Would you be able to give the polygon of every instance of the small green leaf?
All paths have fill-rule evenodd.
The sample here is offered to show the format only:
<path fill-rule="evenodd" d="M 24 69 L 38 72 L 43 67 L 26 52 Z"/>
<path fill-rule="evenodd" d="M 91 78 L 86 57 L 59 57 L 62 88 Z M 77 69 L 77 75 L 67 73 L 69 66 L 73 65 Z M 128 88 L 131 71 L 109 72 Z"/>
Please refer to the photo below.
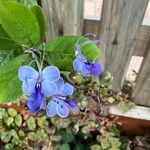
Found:
<path fill-rule="evenodd" d="M 14 119 L 15 118 L 9 117 L 5 120 L 5 122 L 7 125 L 8 126 L 9 126 L 13 123 Z"/>
<path fill-rule="evenodd" d="M 108 97 L 107 100 L 111 105 L 115 100 L 113 97 Z"/>
<path fill-rule="evenodd" d="M 39 127 L 44 128 L 48 126 L 48 123 L 47 118 L 48 117 L 45 116 L 41 117 L 37 119 L 37 123 Z"/>
<path fill-rule="evenodd" d="M 20 130 L 19 131 L 18 133 L 19 137 L 24 137 L 25 135 L 24 131 Z"/>
<path fill-rule="evenodd" d="M 30 130 L 32 130 L 36 128 L 36 124 L 35 119 L 31 116 L 27 121 L 27 125 Z"/>
<path fill-rule="evenodd" d="M 21 81 L 19 81 L 18 76 L 18 68 L 23 65 L 27 63 L 28 63 L 29 59 L 28 55 L 21 55 L 10 61 L 4 65 L 0 67 L 0 103 L 5 103 L 13 101 L 16 101 L 22 94 L 21 85 Z"/>
<path fill-rule="evenodd" d="M 19 137 L 17 133 L 13 128 L 11 131 L 12 138 L 13 137 L 11 141 L 12 143 L 16 145 L 19 144 L 19 140 L 20 142 Z"/>
<path fill-rule="evenodd" d="M 1 131 L 1 139 L 3 142 L 7 142 L 6 143 L 10 141 L 11 137 L 11 132 L 7 131 L 3 131 L 2 133 Z"/>
<path fill-rule="evenodd" d="M 81 37 L 79 36 L 63 36 L 54 39 L 50 41 L 46 44 L 46 53 L 47 53 L 46 57 L 46 61 L 50 64 L 56 65 L 60 70 L 65 71 L 72 71 L 73 67 L 73 61 L 75 58 L 75 46 L 77 42 Z M 89 61 L 94 61 L 98 58 L 100 57 L 100 49 L 93 43 L 89 43 L 81 48 L 81 50 L 82 52 Z M 80 43 L 85 42 L 89 39 L 85 38 L 82 38 L 80 41 Z"/>
<path fill-rule="evenodd" d="M 4 108 L 0 108 L 0 120 L 4 119 L 8 116 L 7 112 Z"/>
<path fill-rule="evenodd" d="M 93 145 L 89 148 L 92 150 L 102 150 L 100 146 L 101 145 L 96 144 L 94 145 Z"/>
<path fill-rule="evenodd" d="M 27 45 L 32 45 L 37 43 L 40 39 L 40 31 L 39 26 L 37 20 L 35 16 L 30 9 L 27 8 L 23 5 L 13 1 L 12 2 L 8 1 L 0 1 L 0 21 L 2 25 L 3 28 L 6 32 L 11 38 L 11 39 L 17 43 L 22 46 L 22 44 Z"/>
<path fill-rule="evenodd" d="M 8 109 L 8 113 L 11 117 L 15 117 L 17 115 L 17 111 L 15 109 L 11 108 Z"/>
<path fill-rule="evenodd" d="M 14 148 L 14 144 L 13 143 L 9 143 L 5 145 L 5 150 L 13 150 Z"/>
<path fill-rule="evenodd" d="M 40 127 L 37 131 L 37 136 L 40 141 L 42 141 L 46 140 L 47 135 L 44 129 L 40 129 Z"/>
<path fill-rule="evenodd" d="M 15 123 L 19 128 L 22 124 L 22 118 L 20 114 L 18 114 L 15 118 Z"/>
<path fill-rule="evenodd" d="M 31 9 L 35 16 L 36 16 L 40 29 L 40 32 L 41 38 L 45 32 L 46 28 L 46 19 L 43 11 L 41 7 L 37 5 L 36 5 L 31 8 Z"/>
<path fill-rule="evenodd" d="M 101 138 L 101 141 L 100 139 L 102 149 L 107 149 L 111 146 L 107 138 Z"/>
<path fill-rule="evenodd" d="M 59 149 L 60 150 L 70 150 L 70 148 L 69 144 L 65 143 L 61 145 Z"/>
<path fill-rule="evenodd" d="M 38 140 L 37 139 L 37 137 L 36 133 L 32 132 L 29 132 L 28 135 L 29 140 L 34 141 Z"/>

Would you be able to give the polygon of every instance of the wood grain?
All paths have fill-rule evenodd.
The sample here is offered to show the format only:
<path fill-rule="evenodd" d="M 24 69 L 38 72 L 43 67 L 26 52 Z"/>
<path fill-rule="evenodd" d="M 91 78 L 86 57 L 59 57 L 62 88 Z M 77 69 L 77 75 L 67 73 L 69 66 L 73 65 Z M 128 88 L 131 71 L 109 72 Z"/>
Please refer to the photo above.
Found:
<path fill-rule="evenodd" d="M 63 35 L 67 35 L 82 34 L 83 28 L 83 18 L 84 4 L 84 0 L 42 0 L 41 3 L 43 8 L 46 15 L 47 21 L 47 28 L 46 37 L 47 39 L 51 39 L 58 36 Z"/>
<path fill-rule="evenodd" d="M 111 73 L 114 78 L 113 83 L 113 89 L 117 91 L 119 91 L 121 88 L 123 81 L 125 75 L 132 55 L 133 55 L 134 45 L 135 47 L 135 41 L 134 43 L 137 34 L 141 26 L 142 22 L 148 2 L 148 0 L 107 0 L 103 2 L 102 15 L 101 19 L 100 38 L 106 41 L 108 41 L 109 45 L 108 46 L 103 48 L 103 49 L 106 53 L 105 57 L 106 59 L 105 68 Z"/>
<path fill-rule="evenodd" d="M 150 44 L 149 42 L 149 47 L 148 47 L 144 57 L 144 59 L 141 66 L 140 70 L 138 74 L 135 87 L 132 94 L 132 97 L 135 103 L 138 104 L 143 105 L 150 106 Z M 150 43 L 150 38 L 149 41 Z"/>

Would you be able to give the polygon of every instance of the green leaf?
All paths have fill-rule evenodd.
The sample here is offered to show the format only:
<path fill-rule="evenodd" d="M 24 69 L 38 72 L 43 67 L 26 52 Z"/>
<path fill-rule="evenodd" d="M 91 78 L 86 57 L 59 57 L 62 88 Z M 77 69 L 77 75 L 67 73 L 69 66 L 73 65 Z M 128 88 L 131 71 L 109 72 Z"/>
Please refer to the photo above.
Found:
<path fill-rule="evenodd" d="M 75 46 L 77 42 L 81 37 L 79 36 L 63 36 L 54 39 L 50 41 L 46 44 L 46 53 L 47 53 L 46 57 L 46 61 L 50 64 L 56 65 L 60 70 L 65 71 L 71 71 L 73 68 L 73 61 L 75 58 Z M 81 48 L 82 52 L 89 61 L 94 61 L 98 58 L 100 57 L 100 49 L 93 43 L 88 43 L 88 44 L 84 46 Z M 80 43 L 83 43 L 87 41 L 89 39 L 85 38 L 82 38 L 80 41 Z"/>
<path fill-rule="evenodd" d="M 17 133 L 13 128 L 11 131 L 11 134 L 13 138 L 12 137 L 11 143 L 15 144 L 15 145 L 19 144 L 19 140 L 20 142 L 19 137 Z"/>
<path fill-rule="evenodd" d="M 13 150 L 14 148 L 14 144 L 13 143 L 9 143 L 5 145 L 5 150 Z"/>
<path fill-rule="evenodd" d="M 61 145 L 59 149 L 60 150 L 70 150 L 70 148 L 69 144 L 65 143 Z"/>
<path fill-rule="evenodd" d="M 102 150 L 100 146 L 101 145 L 95 144 L 91 146 L 90 149 L 93 150 Z"/>
<path fill-rule="evenodd" d="M 11 50 L 17 47 L 19 46 L 15 43 L 16 42 L 12 40 L 3 28 L 1 24 L 0 27 L 0 50 Z"/>
<path fill-rule="evenodd" d="M 20 130 L 19 131 L 18 133 L 19 137 L 24 137 L 25 135 L 24 131 Z"/>
<path fill-rule="evenodd" d="M 62 138 L 65 143 L 69 143 L 75 140 L 75 139 L 74 135 L 70 132 L 71 133 L 64 133 L 62 134 Z"/>
<path fill-rule="evenodd" d="M 9 126 L 13 123 L 14 119 L 15 118 L 9 117 L 5 120 L 5 122 L 7 125 L 8 126 Z"/>
<path fill-rule="evenodd" d="M 18 76 L 18 68 L 23 65 L 27 63 L 28 63 L 29 59 L 28 55 L 21 55 L 10 61 L 6 64 L 0 67 L 0 103 L 5 103 L 13 101 L 16 101 L 18 97 L 19 98 L 22 94 L 21 85 L 21 81 L 19 81 Z"/>
<path fill-rule="evenodd" d="M 29 132 L 28 135 L 29 140 L 34 141 L 38 140 L 37 139 L 37 136 L 35 132 Z"/>
<path fill-rule="evenodd" d="M 35 5 L 37 5 L 37 0 L 15 0 L 20 3 L 21 3 L 30 8 L 31 7 Z"/>
<path fill-rule="evenodd" d="M 17 115 L 17 111 L 15 109 L 11 108 L 8 109 L 8 113 L 11 117 L 15 117 Z"/>
<path fill-rule="evenodd" d="M 107 149 L 111 146 L 107 138 L 101 138 L 101 141 L 100 139 L 102 149 Z"/>
<path fill-rule="evenodd" d="M 108 97 L 107 100 L 111 105 L 115 100 L 113 97 Z"/>
<path fill-rule="evenodd" d="M 13 56 L 13 51 L 11 50 L 12 51 L 0 50 L 0 66 L 2 66 L 8 62 L 8 61 L 13 59 L 14 55 Z"/>
<path fill-rule="evenodd" d="M 7 112 L 4 108 L 0 108 L 0 120 L 1 120 L 8 116 Z"/>
<path fill-rule="evenodd" d="M 40 127 L 37 131 L 37 136 L 40 141 L 46 141 L 47 134 L 46 133 L 44 129 L 40 129 Z"/>
<path fill-rule="evenodd" d="M 31 116 L 27 121 L 27 125 L 30 130 L 32 130 L 36 128 L 36 124 L 35 119 Z"/>
<path fill-rule="evenodd" d="M 19 128 L 21 126 L 22 122 L 22 118 L 20 114 L 18 114 L 15 118 L 15 123 Z"/>
<path fill-rule="evenodd" d="M 36 5 L 31 8 L 31 9 L 35 16 L 36 16 L 40 29 L 40 36 L 42 37 L 45 32 L 46 28 L 46 19 L 43 11 L 41 7 L 37 5 Z"/>
<path fill-rule="evenodd" d="M 2 26 L 8 35 L 16 42 L 21 45 L 23 44 L 26 45 L 32 45 L 37 43 L 40 39 L 40 31 L 39 26 L 37 20 L 35 16 L 30 9 L 27 8 L 23 5 L 16 2 L 12 2 L 0 1 L 0 22 L 2 25 Z"/>
<path fill-rule="evenodd" d="M 3 131 L 2 133 L 1 131 L 1 139 L 3 142 L 7 142 L 6 143 L 10 141 L 11 137 L 11 132 L 7 131 Z"/>

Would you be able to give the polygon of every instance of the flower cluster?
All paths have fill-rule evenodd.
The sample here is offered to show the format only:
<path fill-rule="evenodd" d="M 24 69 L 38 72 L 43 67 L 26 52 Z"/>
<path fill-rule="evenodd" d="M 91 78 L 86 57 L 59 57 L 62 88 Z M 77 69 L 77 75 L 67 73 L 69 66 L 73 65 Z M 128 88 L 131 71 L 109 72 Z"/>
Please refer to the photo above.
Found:
<path fill-rule="evenodd" d="M 67 117 L 69 114 L 69 108 L 78 109 L 77 104 L 76 106 L 75 100 L 67 100 L 66 96 L 72 95 L 74 89 L 73 86 L 67 83 L 64 83 L 63 79 L 60 77 L 60 73 L 57 67 L 53 66 L 49 66 L 44 69 L 43 71 L 39 72 L 38 72 L 33 68 L 29 66 L 23 66 L 19 68 L 18 73 L 19 79 L 23 82 L 22 86 L 22 90 L 25 95 L 29 96 L 29 101 L 28 99 L 27 105 L 29 109 L 32 113 L 36 113 L 37 112 L 41 109 L 46 109 L 47 115 L 51 117 L 57 114 L 61 117 Z M 51 97 L 51 101 L 47 104 L 46 103 L 46 98 L 47 98 Z"/>
<path fill-rule="evenodd" d="M 84 55 L 83 57 L 83 54 L 81 52 L 81 48 L 80 44 L 77 44 L 76 49 L 76 58 L 73 63 L 74 70 L 78 72 L 83 73 L 81 74 L 85 77 L 89 75 L 90 73 L 97 77 L 102 73 L 102 65 L 98 63 L 88 61 Z M 92 41 L 87 41 L 90 42 L 94 42 Z"/>

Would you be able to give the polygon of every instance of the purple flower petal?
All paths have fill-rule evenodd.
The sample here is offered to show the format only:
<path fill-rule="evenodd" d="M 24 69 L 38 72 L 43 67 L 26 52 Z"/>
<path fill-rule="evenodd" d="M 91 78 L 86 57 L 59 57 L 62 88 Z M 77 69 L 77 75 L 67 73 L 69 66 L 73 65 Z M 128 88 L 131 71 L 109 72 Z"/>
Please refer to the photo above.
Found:
<path fill-rule="evenodd" d="M 79 111 L 79 109 L 77 105 L 75 100 L 69 100 L 67 101 L 68 100 L 64 101 L 67 103 L 69 107 L 75 110 Z"/>
<path fill-rule="evenodd" d="M 38 78 L 38 72 L 33 68 L 29 66 L 23 66 L 19 68 L 18 72 L 18 76 L 21 81 L 23 81 L 27 79 L 33 79 L 37 80 Z"/>
<path fill-rule="evenodd" d="M 91 67 L 91 72 L 94 76 L 98 77 L 102 72 L 102 65 L 97 63 L 93 63 Z"/>
<path fill-rule="evenodd" d="M 42 72 L 42 76 L 43 80 L 48 80 L 53 82 L 57 81 L 60 77 L 60 73 L 58 68 L 54 66 L 49 66 L 45 68 Z"/>
<path fill-rule="evenodd" d="M 56 108 L 57 113 L 60 117 L 64 118 L 68 116 L 69 114 L 69 109 L 66 103 L 62 101 L 61 103 L 60 101 Z"/>
<path fill-rule="evenodd" d="M 45 101 L 44 98 L 43 94 L 41 93 L 40 88 L 36 88 L 34 93 L 30 94 L 32 95 L 30 96 L 28 101 L 27 104 L 28 107 L 31 112 L 34 113 L 38 112 L 39 110 L 43 108 L 45 102 L 43 101 Z"/>
<path fill-rule="evenodd" d="M 45 96 L 51 96 L 55 94 L 56 94 L 57 89 L 56 85 L 52 82 L 47 80 L 45 80 L 41 82 L 41 91 L 44 95 Z"/>
<path fill-rule="evenodd" d="M 48 103 L 47 108 L 47 113 L 46 111 L 47 115 L 47 116 L 52 117 L 56 115 L 57 113 L 56 108 L 58 104 L 56 104 L 58 103 L 53 100 L 52 100 Z"/>
<path fill-rule="evenodd" d="M 26 79 L 25 81 L 24 79 L 22 86 L 22 90 L 25 95 L 31 95 L 34 91 L 36 84 L 36 80 L 34 79 Z"/>
<path fill-rule="evenodd" d="M 71 84 L 67 83 L 65 83 L 64 87 L 61 93 L 61 96 L 69 96 L 73 94 L 74 88 Z"/>

